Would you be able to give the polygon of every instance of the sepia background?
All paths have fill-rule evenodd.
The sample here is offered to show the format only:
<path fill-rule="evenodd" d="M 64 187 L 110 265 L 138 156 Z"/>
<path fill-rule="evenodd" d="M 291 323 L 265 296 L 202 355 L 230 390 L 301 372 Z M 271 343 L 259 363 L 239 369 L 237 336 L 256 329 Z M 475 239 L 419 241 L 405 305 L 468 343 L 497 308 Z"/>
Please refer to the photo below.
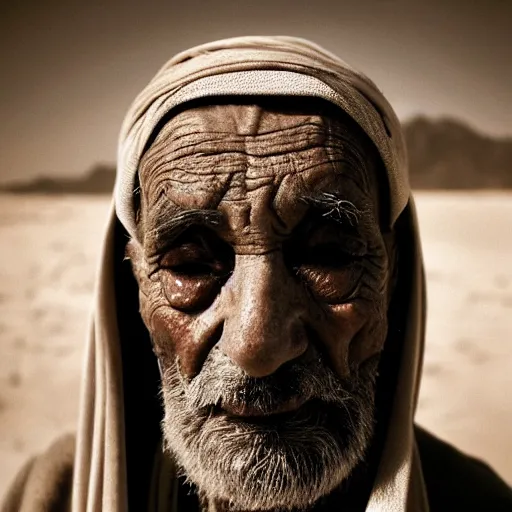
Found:
<path fill-rule="evenodd" d="M 58 433 L 74 429 L 83 349 L 97 258 L 113 180 L 117 134 L 126 108 L 161 65 L 176 52 L 206 41 L 238 35 L 278 34 L 305 37 L 321 44 L 367 74 L 377 83 L 404 122 L 427 271 L 429 304 L 426 354 L 417 420 L 440 437 L 487 461 L 512 484 L 512 173 L 512 2 L 459 0 L 408 1 L 260 0 L 250 3 L 239 1 L 86 2 L 32 1 L 0 7 L 0 483 L 0 495 L 24 459 L 43 449 Z"/>

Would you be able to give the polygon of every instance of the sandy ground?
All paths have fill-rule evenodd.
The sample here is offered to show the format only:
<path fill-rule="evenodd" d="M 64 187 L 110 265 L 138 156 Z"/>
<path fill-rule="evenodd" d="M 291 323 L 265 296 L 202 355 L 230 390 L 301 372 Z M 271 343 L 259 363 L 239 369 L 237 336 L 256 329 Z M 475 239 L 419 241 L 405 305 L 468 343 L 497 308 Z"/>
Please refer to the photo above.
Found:
<path fill-rule="evenodd" d="M 438 435 L 468 452 L 487 459 L 508 481 L 512 483 L 512 343 L 512 194 L 474 194 L 422 193 L 417 196 L 428 282 L 429 312 L 426 353 L 421 394 L 417 420 Z M 0 497 L 14 473 L 29 455 L 41 450 L 59 433 L 73 429 L 76 416 L 82 352 L 102 228 L 109 204 L 106 198 L 75 197 L 51 198 L 0 195 Z"/>

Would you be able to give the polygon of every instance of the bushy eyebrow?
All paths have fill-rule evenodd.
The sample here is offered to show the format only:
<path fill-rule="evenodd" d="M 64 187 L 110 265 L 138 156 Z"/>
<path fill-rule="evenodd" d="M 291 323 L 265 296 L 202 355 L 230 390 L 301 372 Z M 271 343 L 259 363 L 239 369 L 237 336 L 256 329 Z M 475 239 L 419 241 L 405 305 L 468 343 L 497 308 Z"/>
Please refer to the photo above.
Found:
<path fill-rule="evenodd" d="M 188 229 L 192 227 L 204 227 L 214 230 L 218 229 L 224 224 L 225 218 L 223 213 L 214 209 L 184 209 L 172 204 L 167 203 L 156 207 L 148 216 L 145 223 L 144 237 L 144 248 L 147 255 L 151 258 L 169 248 L 178 237 Z M 330 192 L 323 192 L 316 194 L 303 196 L 299 199 L 307 203 L 313 212 L 330 221 L 340 226 L 347 232 L 358 233 L 362 212 L 350 201 Z"/>
<path fill-rule="evenodd" d="M 224 217 L 221 211 L 205 209 L 182 209 L 176 206 L 160 211 L 150 217 L 146 225 L 149 229 L 144 232 L 144 244 L 145 250 L 148 255 L 153 255 L 163 250 L 174 242 L 180 235 L 189 228 L 195 226 L 200 226 L 212 229 L 216 229 L 223 223 Z"/>
<path fill-rule="evenodd" d="M 317 212 L 323 217 L 352 231 L 358 231 L 359 224 L 363 213 L 351 201 L 338 196 L 336 194 L 327 192 L 322 192 L 318 194 L 303 196 L 302 200 L 308 204 L 313 210 Z"/>

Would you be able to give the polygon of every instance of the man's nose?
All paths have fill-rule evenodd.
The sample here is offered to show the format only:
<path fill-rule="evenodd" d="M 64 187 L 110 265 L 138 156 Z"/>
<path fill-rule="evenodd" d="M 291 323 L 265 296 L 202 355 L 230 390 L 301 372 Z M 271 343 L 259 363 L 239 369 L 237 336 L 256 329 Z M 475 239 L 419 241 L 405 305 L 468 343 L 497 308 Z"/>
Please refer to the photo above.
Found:
<path fill-rule="evenodd" d="M 234 274 L 231 279 L 229 294 L 231 298 L 225 317 L 224 329 L 218 346 L 231 360 L 252 377 L 262 377 L 273 374 L 281 365 L 298 357 L 307 350 L 308 342 L 303 324 L 305 313 L 302 294 L 300 288 L 286 269 L 280 253 L 276 251 L 266 255 L 247 255 L 237 256 Z"/>

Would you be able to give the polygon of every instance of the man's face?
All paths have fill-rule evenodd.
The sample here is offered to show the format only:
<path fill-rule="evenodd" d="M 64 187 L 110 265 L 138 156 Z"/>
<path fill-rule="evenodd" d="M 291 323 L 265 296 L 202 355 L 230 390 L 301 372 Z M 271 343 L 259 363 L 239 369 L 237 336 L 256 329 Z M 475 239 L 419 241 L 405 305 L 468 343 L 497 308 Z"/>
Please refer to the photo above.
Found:
<path fill-rule="evenodd" d="M 363 458 L 372 434 L 376 365 L 386 337 L 389 266 L 385 243 L 379 228 L 376 151 L 349 120 L 305 107 L 300 110 L 280 109 L 267 105 L 208 105 L 182 111 L 165 124 L 144 156 L 139 169 L 141 204 L 139 219 L 140 240 L 130 242 L 128 250 L 139 285 L 142 317 L 149 331 L 162 369 L 162 390 L 165 412 L 162 427 L 166 445 L 186 474 L 205 497 L 250 510 L 308 506 L 337 487 Z"/>

